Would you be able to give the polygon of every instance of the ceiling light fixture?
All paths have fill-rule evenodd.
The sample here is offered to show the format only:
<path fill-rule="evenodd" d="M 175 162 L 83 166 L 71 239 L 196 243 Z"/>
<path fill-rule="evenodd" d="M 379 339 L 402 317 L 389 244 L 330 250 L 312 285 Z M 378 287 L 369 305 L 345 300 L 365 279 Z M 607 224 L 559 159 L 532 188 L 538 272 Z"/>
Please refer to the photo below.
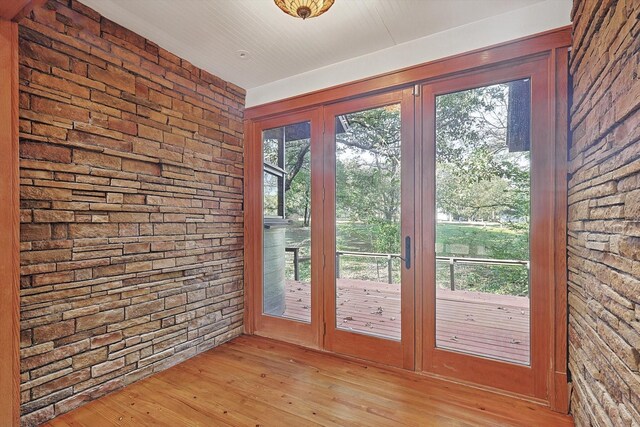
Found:
<path fill-rule="evenodd" d="M 327 11 L 333 4 L 335 0 L 274 0 L 276 5 L 283 11 L 288 14 L 295 17 L 299 17 L 304 19 L 316 17 Z"/>

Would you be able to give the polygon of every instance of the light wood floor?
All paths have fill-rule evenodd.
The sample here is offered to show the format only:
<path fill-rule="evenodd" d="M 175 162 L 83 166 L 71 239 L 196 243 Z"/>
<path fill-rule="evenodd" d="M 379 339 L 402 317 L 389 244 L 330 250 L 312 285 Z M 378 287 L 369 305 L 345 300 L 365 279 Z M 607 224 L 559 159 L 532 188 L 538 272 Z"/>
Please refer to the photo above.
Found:
<path fill-rule="evenodd" d="M 530 403 L 460 385 L 402 372 L 372 366 L 262 338 L 243 336 L 232 341 L 53 420 L 47 425 L 54 426 L 216 426 L 228 425 L 247 426 L 401 426 L 572 426 L 571 419 Z"/>

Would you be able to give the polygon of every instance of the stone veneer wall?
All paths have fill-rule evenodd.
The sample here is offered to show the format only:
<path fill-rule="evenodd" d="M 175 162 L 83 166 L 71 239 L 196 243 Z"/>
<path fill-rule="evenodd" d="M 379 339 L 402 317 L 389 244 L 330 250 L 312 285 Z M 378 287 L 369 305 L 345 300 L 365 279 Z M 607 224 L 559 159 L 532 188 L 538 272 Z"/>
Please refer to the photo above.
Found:
<path fill-rule="evenodd" d="M 573 79 L 573 101 L 571 111 L 572 142 L 570 152 L 568 264 L 569 274 L 569 363 L 573 382 L 572 409 L 577 426 L 640 426 L 640 109 L 640 0 L 575 0 L 573 14 L 574 39 L 569 69 Z"/>
<path fill-rule="evenodd" d="M 20 22 L 21 265 L 21 353 L 23 425 L 37 424 L 224 342 L 241 333 L 243 306 L 243 136 L 244 90 L 213 76 L 76 2 L 52 0 Z"/>

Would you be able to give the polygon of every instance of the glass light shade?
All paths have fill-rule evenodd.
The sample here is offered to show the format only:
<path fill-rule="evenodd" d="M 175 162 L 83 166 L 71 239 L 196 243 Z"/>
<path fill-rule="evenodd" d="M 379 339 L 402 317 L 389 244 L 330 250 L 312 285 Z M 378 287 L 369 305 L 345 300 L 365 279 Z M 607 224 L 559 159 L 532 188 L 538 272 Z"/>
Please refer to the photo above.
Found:
<path fill-rule="evenodd" d="M 327 11 L 333 4 L 335 0 L 274 0 L 276 5 L 284 12 L 292 16 L 304 19 L 315 17 L 320 15 Z"/>

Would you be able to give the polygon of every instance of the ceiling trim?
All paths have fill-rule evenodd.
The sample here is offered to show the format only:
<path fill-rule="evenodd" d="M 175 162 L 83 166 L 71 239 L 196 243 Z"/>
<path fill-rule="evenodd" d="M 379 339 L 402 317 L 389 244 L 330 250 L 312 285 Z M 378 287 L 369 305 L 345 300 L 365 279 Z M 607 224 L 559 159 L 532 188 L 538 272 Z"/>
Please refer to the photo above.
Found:
<path fill-rule="evenodd" d="M 251 120 L 260 119 L 316 106 L 384 90 L 390 90 L 424 81 L 434 77 L 442 77 L 455 72 L 477 69 L 489 65 L 538 54 L 561 47 L 567 47 L 571 45 L 572 26 L 566 26 L 468 52 L 455 55 L 396 71 L 288 98 L 245 109 L 245 120 Z"/>

